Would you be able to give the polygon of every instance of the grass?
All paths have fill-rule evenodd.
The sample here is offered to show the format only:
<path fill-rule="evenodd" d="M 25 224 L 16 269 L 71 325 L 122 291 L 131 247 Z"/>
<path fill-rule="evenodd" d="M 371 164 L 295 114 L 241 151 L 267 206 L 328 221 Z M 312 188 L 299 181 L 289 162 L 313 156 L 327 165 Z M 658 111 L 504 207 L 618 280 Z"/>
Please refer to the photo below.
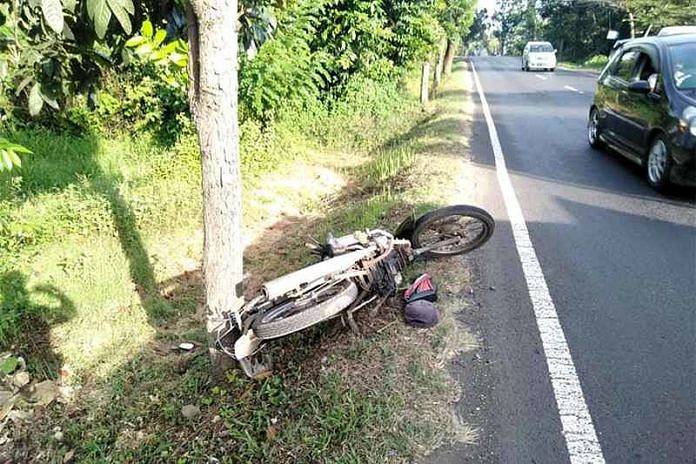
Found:
<path fill-rule="evenodd" d="M 601 71 L 608 62 L 608 57 L 605 55 L 596 55 L 587 59 L 587 60 L 575 62 L 565 61 L 560 62 L 559 65 L 570 69 L 587 70 Z"/>
<path fill-rule="evenodd" d="M 458 311 L 466 310 L 463 296 L 469 278 L 460 260 L 422 264 L 409 273 L 428 271 L 441 283 L 442 323 L 435 330 L 413 330 L 402 324 L 397 303 L 370 317 L 366 311 L 357 318 L 364 336 L 357 338 L 335 321 L 274 343 L 275 374 L 261 382 L 248 381 L 234 368 L 223 382 L 213 382 L 203 343 L 199 171 L 196 146 L 185 136 L 171 149 L 158 148 L 145 139 L 76 138 L 21 131 L 12 137 L 35 151 L 17 176 L 0 178 L 0 294 L 5 326 L 15 325 L 2 335 L 7 347 L 26 356 L 34 378 L 57 377 L 66 387 L 66 403 L 37 412 L 32 422 L 15 424 L 8 443 L 15 461 L 59 461 L 71 451 L 79 462 L 199 462 L 214 457 L 223 462 L 408 462 L 447 441 L 475 439 L 475 432 L 452 419 L 451 406 L 460 389 L 446 373 L 449 358 L 476 342 L 455 320 Z M 410 81 L 406 90 L 370 88 L 368 102 L 356 94 L 332 111 L 302 125 L 293 120 L 268 132 L 248 130 L 246 137 L 254 142 L 245 154 L 245 224 L 247 291 L 251 294 L 260 282 L 301 266 L 310 259 L 303 246 L 308 234 L 320 237 L 326 232 L 343 233 L 366 227 L 394 227 L 403 215 L 456 201 L 464 186 L 459 179 L 468 147 L 464 130 L 470 117 L 464 103 L 469 91 L 460 62 L 439 95 L 424 111 L 416 101 L 417 80 Z M 188 420 L 180 412 L 184 405 L 197 405 L 201 414 Z M 193 341 L 197 346 L 191 353 L 171 349 L 182 341 Z M 273 152 L 279 147 L 287 147 L 284 158 Z M 252 161 L 264 157 L 263 169 Z"/>

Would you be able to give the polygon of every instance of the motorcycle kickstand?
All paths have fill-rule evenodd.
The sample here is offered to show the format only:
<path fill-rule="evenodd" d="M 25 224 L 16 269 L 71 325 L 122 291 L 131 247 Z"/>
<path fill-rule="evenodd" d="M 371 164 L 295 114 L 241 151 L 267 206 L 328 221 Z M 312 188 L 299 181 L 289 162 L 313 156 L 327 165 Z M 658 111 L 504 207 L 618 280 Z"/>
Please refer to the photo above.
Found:
<path fill-rule="evenodd" d="M 345 319 L 347 319 L 349 327 L 351 328 L 351 330 L 355 336 L 359 337 L 361 336 L 361 332 L 357 324 L 354 319 L 353 314 L 360 307 L 355 307 L 357 308 L 347 310 L 345 313 Z"/>
<path fill-rule="evenodd" d="M 373 317 L 377 314 L 378 310 L 382 307 L 388 298 L 388 295 L 379 299 L 377 303 L 369 310 L 369 315 Z"/>

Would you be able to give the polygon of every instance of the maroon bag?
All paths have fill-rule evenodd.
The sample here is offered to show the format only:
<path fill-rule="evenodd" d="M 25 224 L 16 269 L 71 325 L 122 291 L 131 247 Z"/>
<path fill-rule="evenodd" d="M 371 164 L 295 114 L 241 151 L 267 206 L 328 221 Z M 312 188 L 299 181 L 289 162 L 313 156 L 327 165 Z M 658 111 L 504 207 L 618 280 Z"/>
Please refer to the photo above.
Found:
<path fill-rule="evenodd" d="M 437 287 L 426 272 L 419 277 L 408 287 L 404 293 L 404 298 L 407 303 L 409 303 L 420 300 L 426 300 L 432 302 L 437 302 Z"/>

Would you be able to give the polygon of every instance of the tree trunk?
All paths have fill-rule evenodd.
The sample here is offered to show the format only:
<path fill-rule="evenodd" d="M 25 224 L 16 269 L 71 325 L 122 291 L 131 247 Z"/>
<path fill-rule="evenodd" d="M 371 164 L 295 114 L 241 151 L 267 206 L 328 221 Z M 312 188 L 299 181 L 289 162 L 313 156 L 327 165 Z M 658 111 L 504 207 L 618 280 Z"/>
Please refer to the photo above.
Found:
<path fill-rule="evenodd" d="M 451 74 L 454 59 L 457 45 L 450 39 L 448 39 L 446 51 L 445 55 L 444 68 L 444 74 L 447 75 Z"/>
<path fill-rule="evenodd" d="M 189 103 L 198 134 L 201 155 L 204 226 L 203 270 L 205 282 L 206 306 L 206 326 L 210 352 L 214 367 L 218 372 L 226 366 L 226 358 L 218 349 L 216 342 L 221 331 L 227 327 L 225 314 L 237 314 L 243 301 L 242 282 L 242 256 L 241 225 L 242 221 L 240 161 L 237 110 L 237 0 L 191 0 L 187 11 L 190 43 L 189 76 Z"/>
<path fill-rule="evenodd" d="M 629 18 L 630 30 L 630 34 L 631 38 L 635 38 L 635 19 L 633 13 L 629 11 L 628 14 Z"/>

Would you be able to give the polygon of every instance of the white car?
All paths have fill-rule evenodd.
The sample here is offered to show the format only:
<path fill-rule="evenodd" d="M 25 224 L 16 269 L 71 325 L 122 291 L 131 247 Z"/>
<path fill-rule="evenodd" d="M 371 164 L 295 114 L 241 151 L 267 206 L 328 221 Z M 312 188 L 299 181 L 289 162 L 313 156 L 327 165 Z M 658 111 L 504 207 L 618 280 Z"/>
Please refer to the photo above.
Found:
<path fill-rule="evenodd" d="M 554 71 L 556 64 L 556 51 L 549 42 L 528 42 L 524 48 L 522 59 L 522 69 L 528 71 L 532 69 L 547 70 Z"/>

